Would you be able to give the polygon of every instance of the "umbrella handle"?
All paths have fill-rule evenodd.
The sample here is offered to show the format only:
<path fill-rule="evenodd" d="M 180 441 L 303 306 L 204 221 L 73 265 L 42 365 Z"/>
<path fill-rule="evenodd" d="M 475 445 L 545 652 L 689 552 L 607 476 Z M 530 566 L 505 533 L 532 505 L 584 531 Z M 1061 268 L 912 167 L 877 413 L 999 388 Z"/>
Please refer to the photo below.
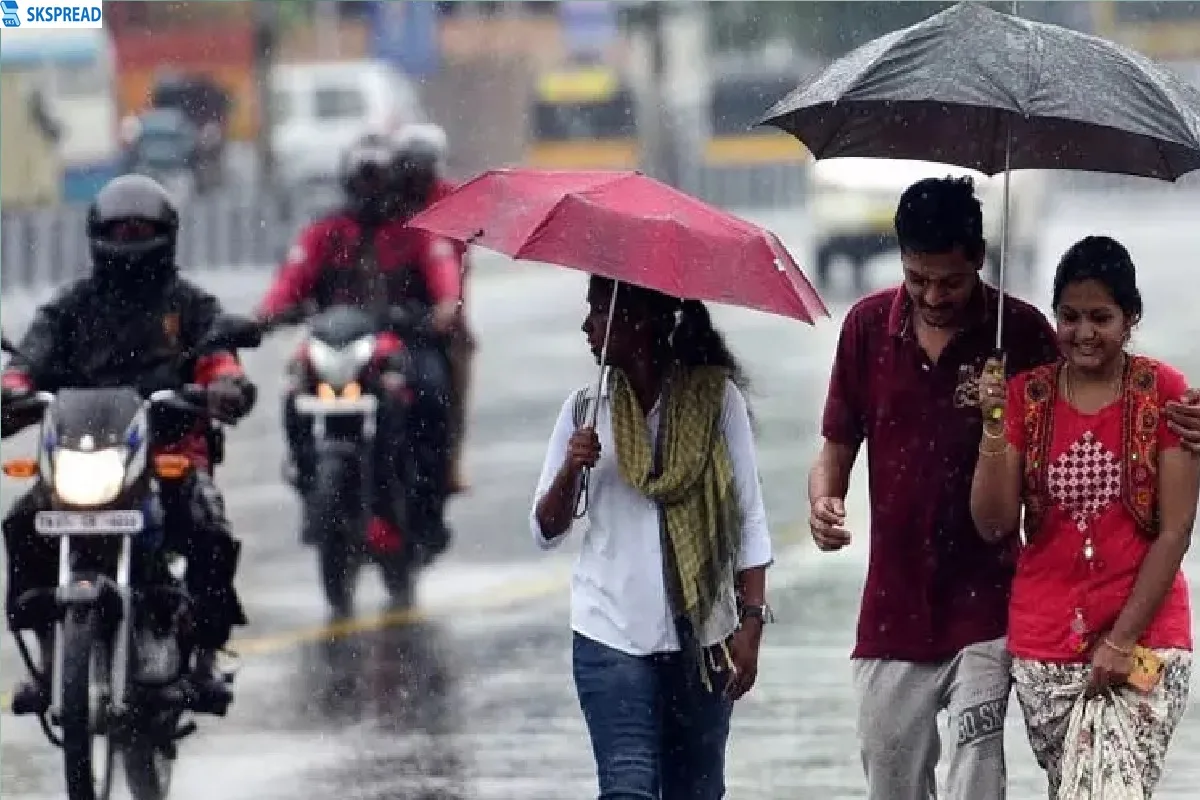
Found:
<path fill-rule="evenodd" d="M 997 346 L 992 350 L 991 358 L 997 360 L 1004 366 L 1005 361 L 1005 355 L 1002 349 Z M 1004 414 L 1004 410 L 998 408 L 993 413 L 993 418 L 991 421 L 999 422 L 1003 420 Z M 1003 373 L 1002 371 L 1001 377 L 1003 377 Z"/>
<path fill-rule="evenodd" d="M 591 468 L 586 466 L 582 471 L 576 491 L 574 507 L 574 519 L 582 519 L 587 513 L 589 505 L 589 480 Z M 611 330 L 612 311 L 611 308 L 601 359 L 600 373 L 597 382 L 597 387 L 594 400 L 589 411 L 589 419 L 584 422 L 595 430 L 598 418 L 599 401 L 602 386 L 605 367 L 605 358 L 607 354 L 608 335 Z"/>
<path fill-rule="evenodd" d="M 588 489 L 590 469 L 585 469 L 582 473 L 577 487 L 574 505 L 573 518 L 577 520 L 582 519 L 586 516 L 589 504 Z"/>
<path fill-rule="evenodd" d="M 594 429 L 597 423 L 600 403 L 604 382 L 604 376 L 607 365 L 608 348 L 617 304 L 617 296 L 621 285 L 621 281 L 615 280 L 609 306 L 604 339 L 602 346 L 596 386 L 587 424 Z M 581 519 L 586 515 L 589 503 L 588 490 L 589 484 L 590 468 L 585 468 L 582 472 L 576 494 L 573 515 L 575 519 Z"/>

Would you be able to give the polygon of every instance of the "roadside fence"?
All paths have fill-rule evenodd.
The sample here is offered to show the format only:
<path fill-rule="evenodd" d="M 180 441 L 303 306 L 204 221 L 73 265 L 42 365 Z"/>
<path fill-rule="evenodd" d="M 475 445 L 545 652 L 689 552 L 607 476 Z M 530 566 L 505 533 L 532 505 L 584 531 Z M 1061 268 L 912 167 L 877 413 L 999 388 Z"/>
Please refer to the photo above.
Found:
<path fill-rule="evenodd" d="M 231 191 L 193 198 L 183 206 L 178 258 L 185 270 L 194 273 L 243 267 L 260 270 L 280 262 L 294 236 L 308 222 L 335 206 L 338 194 L 324 187 L 307 187 L 274 194 L 259 194 Z M 23 290 L 62 284 L 89 271 L 89 261 L 85 231 L 86 206 L 58 206 L 36 209 L 4 211 L 0 215 L 0 291 Z M 686 171 L 680 188 L 724 208 L 755 209 L 797 205 L 805 194 L 806 172 L 800 166 L 756 165 L 751 167 L 693 168 Z"/>

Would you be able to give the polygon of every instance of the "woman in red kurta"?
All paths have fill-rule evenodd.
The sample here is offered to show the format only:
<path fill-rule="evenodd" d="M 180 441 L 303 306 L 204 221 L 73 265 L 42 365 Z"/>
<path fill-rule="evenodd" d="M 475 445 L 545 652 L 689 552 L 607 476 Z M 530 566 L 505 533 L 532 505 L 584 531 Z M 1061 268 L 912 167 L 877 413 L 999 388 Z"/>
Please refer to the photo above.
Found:
<path fill-rule="evenodd" d="M 1087 237 L 1064 254 L 1055 278 L 1053 303 L 1063 356 L 1058 363 L 1017 375 L 1004 387 L 1002 365 L 990 364 L 980 386 L 985 423 L 972 493 L 972 512 L 981 534 L 992 539 L 1017 532 L 1023 506 L 1026 536 L 1012 589 L 1008 639 L 1014 679 L 1034 754 L 1048 775 L 1051 800 L 1085 800 L 1092 797 L 1145 800 L 1157 785 L 1170 738 L 1185 708 L 1190 680 L 1192 643 L 1188 585 L 1179 567 L 1190 540 L 1200 488 L 1200 461 L 1181 448 L 1179 437 L 1168 427 L 1162 407 L 1185 394 L 1186 380 L 1174 367 L 1126 352 L 1131 330 L 1143 313 L 1134 267 L 1126 249 L 1109 237 Z M 1135 662 L 1161 667 L 1156 680 L 1142 681 Z"/>

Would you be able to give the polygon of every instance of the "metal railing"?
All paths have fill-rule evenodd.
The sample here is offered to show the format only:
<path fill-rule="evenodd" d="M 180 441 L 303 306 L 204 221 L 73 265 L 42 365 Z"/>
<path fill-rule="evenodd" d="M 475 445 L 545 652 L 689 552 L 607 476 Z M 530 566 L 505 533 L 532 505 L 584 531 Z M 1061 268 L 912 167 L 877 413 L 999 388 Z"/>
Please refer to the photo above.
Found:
<path fill-rule="evenodd" d="M 185 270 L 195 273 L 233 268 L 259 269 L 270 268 L 281 260 L 293 238 L 303 225 L 329 209 L 336 198 L 327 190 L 314 191 L 311 187 L 273 195 L 229 192 L 194 198 L 183 207 L 178 259 Z M 88 272 L 90 264 L 85 233 L 85 206 L 61 206 L 41 209 L 4 211 L 0 222 L 0 290 L 8 291 L 60 285 Z M 806 193 L 806 172 L 802 166 L 757 165 L 750 167 L 692 167 L 684 171 L 680 188 L 717 205 L 737 209 L 755 209 L 798 205 Z"/>
<path fill-rule="evenodd" d="M 260 269 L 278 263 L 301 226 L 329 208 L 329 204 L 315 199 L 312 194 L 295 192 L 280 196 L 222 193 L 194 199 L 182 208 L 178 261 L 189 272 L 240 267 Z M 34 210 L 4 211 L 0 220 L 0 289 L 6 291 L 62 284 L 88 272 L 90 261 L 85 233 L 86 206 L 62 206 Z"/>

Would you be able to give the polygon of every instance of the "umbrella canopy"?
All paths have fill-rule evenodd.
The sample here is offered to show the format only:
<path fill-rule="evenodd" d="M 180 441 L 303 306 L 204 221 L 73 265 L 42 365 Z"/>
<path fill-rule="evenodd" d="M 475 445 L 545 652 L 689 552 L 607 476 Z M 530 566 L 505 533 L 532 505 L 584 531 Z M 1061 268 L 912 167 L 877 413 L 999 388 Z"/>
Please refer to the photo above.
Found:
<path fill-rule="evenodd" d="M 765 311 L 809 322 L 828 314 L 826 306 L 785 247 L 773 233 L 706 204 L 638 172 L 501 169 L 483 173 L 411 219 L 409 224 L 455 240 L 485 246 L 514 258 L 562 265 L 684 298 L 730 304 Z"/>
<path fill-rule="evenodd" d="M 853 156 L 929 160 L 959 165 L 993 175 L 1010 168 L 1099 171 L 1173 180 L 1200 167 L 1200 91 L 1145 56 L 1111 42 L 1054 25 L 1029 21 L 966 1 L 914 25 L 875 39 L 832 63 L 823 73 L 776 104 L 761 121 L 797 136 L 817 159 Z"/>

